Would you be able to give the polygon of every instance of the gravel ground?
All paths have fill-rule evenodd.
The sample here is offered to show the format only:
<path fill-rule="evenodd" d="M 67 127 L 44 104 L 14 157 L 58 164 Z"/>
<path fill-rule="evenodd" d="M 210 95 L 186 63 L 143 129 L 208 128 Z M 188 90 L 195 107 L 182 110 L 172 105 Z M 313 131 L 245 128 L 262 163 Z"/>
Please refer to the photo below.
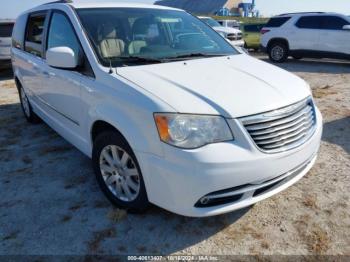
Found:
<path fill-rule="evenodd" d="M 335 61 L 290 61 L 280 66 L 305 79 L 311 86 L 318 105 L 325 119 L 323 139 L 318 160 L 313 169 L 299 182 L 282 193 L 257 204 L 251 208 L 216 217 L 198 219 L 181 217 L 155 207 L 141 215 L 132 215 L 113 208 L 98 189 L 91 167 L 89 159 L 70 145 L 45 124 L 33 125 L 27 124 L 20 110 L 18 96 L 9 72 L 1 72 L 0 83 L 0 255 L 8 255 L 15 254 L 30 255 L 141 254 L 190 254 L 194 255 L 211 254 L 239 254 L 327 254 L 331 255 L 342 254 L 350 255 L 350 71 L 350 63 Z"/>

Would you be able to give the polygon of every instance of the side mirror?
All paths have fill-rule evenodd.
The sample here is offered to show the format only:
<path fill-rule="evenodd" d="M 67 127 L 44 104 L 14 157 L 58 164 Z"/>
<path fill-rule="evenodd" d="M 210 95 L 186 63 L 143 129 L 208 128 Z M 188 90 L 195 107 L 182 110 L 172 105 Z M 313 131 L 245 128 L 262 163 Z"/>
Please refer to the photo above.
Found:
<path fill-rule="evenodd" d="M 48 64 L 53 67 L 65 69 L 72 69 L 76 68 L 79 64 L 79 59 L 78 55 L 80 54 L 75 54 L 73 50 L 71 48 L 62 46 L 64 47 L 56 47 L 48 49 L 46 53 L 46 59 Z"/>
<path fill-rule="evenodd" d="M 344 25 L 343 28 L 343 30 L 350 30 L 350 25 Z"/>

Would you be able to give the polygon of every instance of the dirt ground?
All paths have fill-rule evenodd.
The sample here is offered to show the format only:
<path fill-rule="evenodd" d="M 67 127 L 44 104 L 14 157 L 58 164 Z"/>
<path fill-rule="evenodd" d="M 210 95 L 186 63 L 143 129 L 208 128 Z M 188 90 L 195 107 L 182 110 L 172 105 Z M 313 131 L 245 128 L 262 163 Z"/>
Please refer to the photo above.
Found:
<path fill-rule="evenodd" d="M 18 96 L 10 72 L 1 72 L 0 81 L 0 255 L 9 255 L 13 254 L 30 255 L 140 254 L 161 255 L 178 254 L 206 255 L 236 254 L 330 254 L 350 254 L 350 63 L 335 61 L 290 61 L 280 66 L 300 76 L 310 83 L 316 102 L 324 116 L 324 133 L 318 160 L 313 169 L 299 182 L 282 193 L 257 204 L 251 208 L 216 217 L 197 219 L 178 216 L 156 207 L 141 215 L 131 215 L 113 208 L 101 193 L 95 181 L 89 159 L 70 145 L 45 124 L 31 125 L 25 121 L 19 106 Z"/>

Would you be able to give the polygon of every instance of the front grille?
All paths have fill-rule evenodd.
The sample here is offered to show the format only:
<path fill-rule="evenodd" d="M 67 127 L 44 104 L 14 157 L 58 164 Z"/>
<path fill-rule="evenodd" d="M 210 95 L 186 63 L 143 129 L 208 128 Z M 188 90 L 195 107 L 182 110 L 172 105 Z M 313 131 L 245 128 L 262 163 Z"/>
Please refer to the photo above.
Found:
<path fill-rule="evenodd" d="M 242 35 L 241 34 L 237 34 L 231 33 L 233 34 L 229 34 L 228 33 L 227 38 L 232 41 L 235 40 L 241 40 L 242 39 Z"/>
<path fill-rule="evenodd" d="M 262 150 L 269 153 L 275 153 L 285 151 L 299 146 L 307 141 L 312 135 L 315 129 L 316 117 L 312 100 L 310 98 L 303 101 L 284 108 L 261 114 L 247 117 L 240 119 L 246 129 L 258 147 Z"/>

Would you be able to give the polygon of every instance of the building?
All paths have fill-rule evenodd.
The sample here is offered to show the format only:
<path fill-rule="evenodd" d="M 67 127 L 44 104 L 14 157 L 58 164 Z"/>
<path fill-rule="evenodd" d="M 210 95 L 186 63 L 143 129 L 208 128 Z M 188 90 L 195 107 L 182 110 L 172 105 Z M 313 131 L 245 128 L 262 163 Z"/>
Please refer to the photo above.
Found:
<path fill-rule="evenodd" d="M 155 4 L 173 7 L 183 9 L 189 12 L 194 14 L 209 15 L 234 16 L 253 16 L 254 14 L 255 0 L 159 0 Z"/>

